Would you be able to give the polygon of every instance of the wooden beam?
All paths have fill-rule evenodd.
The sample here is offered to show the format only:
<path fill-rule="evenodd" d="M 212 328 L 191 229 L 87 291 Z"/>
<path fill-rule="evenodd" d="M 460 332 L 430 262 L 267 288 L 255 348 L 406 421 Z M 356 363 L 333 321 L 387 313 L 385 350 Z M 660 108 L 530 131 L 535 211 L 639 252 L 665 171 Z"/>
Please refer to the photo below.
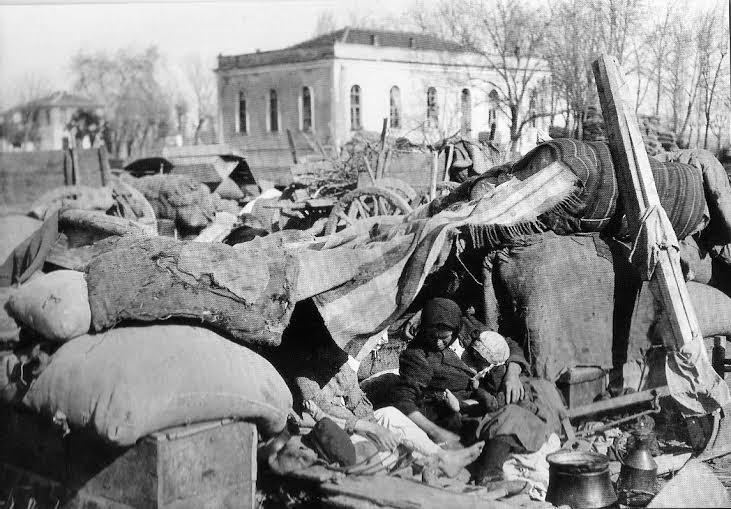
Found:
<path fill-rule="evenodd" d="M 376 178 L 378 179 L 383 178 L 384 174 L 384 169 L 386 145 L 386 139 L 388 122 L 388 118 L 383 118 L 382 128 L 380 140 L 381 144 L 376 163 Z"/>
<path fill-rule="evenodd" d="M 290 129 L 286 130 L 289 145 L 294 165 L 298 163 L 296 149 Z"/>
<path fill-rule="evenodd" d="M 593 63 L 593 68 L 620 192 L 631 234 L 635 235 L 640 229 L 646 211 L 651 207 L 662 207 L 659 198 L 645 147 L 634 110 L 623 98 L 627 88 L 617 60 L 605 54 Z M 663 339 L 666 347 L 677 349 L 695 339 L 702 339 L 702 334 L 690 300 L 680 265 L 680 258 L 678 249 L 660 249 L 657 264 L 649 284 L 669 318 L 670 331 Z M 677 238 L 669 220 L 660 224 L 668 244 L 677 246 Z"/>

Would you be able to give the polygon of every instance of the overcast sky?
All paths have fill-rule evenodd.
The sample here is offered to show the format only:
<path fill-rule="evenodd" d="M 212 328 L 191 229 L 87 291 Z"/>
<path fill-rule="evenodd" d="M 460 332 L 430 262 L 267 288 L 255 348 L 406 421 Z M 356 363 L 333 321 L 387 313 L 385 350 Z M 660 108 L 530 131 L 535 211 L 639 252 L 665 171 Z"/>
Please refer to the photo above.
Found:
<path fill-rule="evenodd" d="M 215 67 L 217 53 L 230 54 L 277 49 L 312 37 L 319 14 L 332 11 L 339 26 L 344 25 L 354 18 L 365 19 L 386 16 L 397 17 L 416 0 L 243 0 L 236 2 L 141 2 L 108 3 L 80 2 L 76 4 L 27 2 L 23 5 L 6 0 L 0 0 L 0 110 L 11 106 L 18 96 L 18 85 L 30 74 L 49 81 L 53 89 L 68 89 L 71 84 L 68 67 L 71 58 L 79 49 L 112 51 L 124 47 L 143 48 L 155 43 L 173 63 L 190 54 L 197 53 L 210 60 L 211 68 Z M 711 5 L 717 0 L 695 0 L 691 3 L 697 8 L 699 4 Z"/>

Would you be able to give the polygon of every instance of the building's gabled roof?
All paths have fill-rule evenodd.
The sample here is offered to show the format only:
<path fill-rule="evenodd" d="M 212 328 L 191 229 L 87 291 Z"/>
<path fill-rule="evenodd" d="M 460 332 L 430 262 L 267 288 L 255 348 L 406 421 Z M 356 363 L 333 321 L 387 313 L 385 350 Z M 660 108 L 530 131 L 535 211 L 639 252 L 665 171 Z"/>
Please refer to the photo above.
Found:
<path fill-rule="evenodd" d="M 26 104 L 43 107 L 50 107 L 54 106 L 61 107 L 77 107 L 96 108 L 101 106 L 101 105 L 87 98 L 69 93 L 64 91 L 57 91 L 47 96 L 37 99 Z"/>
<path fill-rule="evenodd" d="M 250 67 L 317 60 L 334 57 L 335 52 L 334 48 L 336 43 L 419 50 L 459 52 L 470 52 L 469 48 L 431 35 L 397 31 L 375 30 L 348 27 L 319 36 L 283 49 L 270 51 L 228 56 L 218 55 L 218 70 L 242 67 Z"/>
<path fill-rule="evenodd" d="M 36 108 L 64 107 L 71 108 L 80 108 L 95 109 L 101 107 L 102 105 L 87 98 L 69 93 L 64 91 L 56 91 L 51 94 L 14 107 L 2 113 L 9 113 L 31 107 Z"/>

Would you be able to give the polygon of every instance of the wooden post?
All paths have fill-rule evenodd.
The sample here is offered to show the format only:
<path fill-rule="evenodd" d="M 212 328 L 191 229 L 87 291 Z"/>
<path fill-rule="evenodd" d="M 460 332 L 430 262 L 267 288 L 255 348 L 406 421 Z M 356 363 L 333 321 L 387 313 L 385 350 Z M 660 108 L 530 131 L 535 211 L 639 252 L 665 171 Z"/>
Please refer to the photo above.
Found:
<path fill-rule="evenodd" d="M 286 130 L 289 145 L 294 165 L 298 163 L 297 158 L 296 149 L 290 129 Z"/>
<path fill-rule="evenodd" d="M 377 159 L 376 166 L 376 178 L 383 178 L 383 175 L 385 163 L 386 139 L 388 121 L 387 117 L 383 119 L 381 136 L 380 138 L 381 146 Z"/>
<path fill-rule="evenodd" d="M 64 173 L 64 185 L 68 186 L 73 185 L 73 164 L 71 156 L 70 150 L 67 145 L 64 151 L 63 169 Z M 65 143 L 68 145 L 68 142 Z"/>
<path fill-rule="evenodd" d="M 78 179 L 79 179 L 80 169 L 78 153 L 78 149 L 75 147 L 69 149 L 71 157 L 71 185 L 75 185 L 79 184 Z"/>
<path fill-rule="evenodd" d="M 98 152 L 100 164 L 101 178 L 101 183 L 103 187 L 111 183 L 111 172 L 108 155 L 106 148 L 104 144 L 99 147 Z"/>
<path fill-rule="evenodd" d="M 438 154 L 437 150 L 432 152 L 433 160 L 429 192 L 429 196 L 430 200 L 434 200 L 436 197 L 437 180 L 438 166 Z"/>
<path fill-rule="evenodd" d="M 370 166 L 370 164 L 368 160 L 367 155 L 363 154 L 363 160 L 368 173 L 371 180 L 371 183 L 375 185 L 376 181 L 374 174 Z"/>
<path fill-rule="evenodd" d="M 604 55 L 592 64 L 609 140 L 609 144 L 631 235 L 636 234 L 642 225 L 642 218 L 649 207 L 661 207 L 654 179 L 634 110 L 623 99 L 625 83 L 616 58 Z M 670 323 L 670 337 L 663 337 L 665 345 L 674 351 L 696 339 L 702 339 L 702 335 L 687 289 L 681 268 L 678 249 L 660 249 L 657 264 L 649 284 L 654 294 L 659 297 Z M 677 245 L 677 237 L 668 220 L 660 225 L 670 245 Z"/>

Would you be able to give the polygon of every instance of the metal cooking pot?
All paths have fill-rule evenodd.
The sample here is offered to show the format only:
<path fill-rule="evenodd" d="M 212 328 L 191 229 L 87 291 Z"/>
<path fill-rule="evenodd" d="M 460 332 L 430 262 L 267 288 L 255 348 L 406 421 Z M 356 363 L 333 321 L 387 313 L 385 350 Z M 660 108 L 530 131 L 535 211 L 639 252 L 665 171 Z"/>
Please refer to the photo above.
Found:
<path fill-rule="evenodd" d="M 585 451 L 571 451 L 564 450 L 548 455 L 547 460 L 549 464 L 549 483 L 546 500 L 557 506 L 567 505 L 575 509 L 581 508 L 598 509 L 616 507 L 617 497 L 610 480 L 609 463 L 606 456 L 596 453 Z"/>

